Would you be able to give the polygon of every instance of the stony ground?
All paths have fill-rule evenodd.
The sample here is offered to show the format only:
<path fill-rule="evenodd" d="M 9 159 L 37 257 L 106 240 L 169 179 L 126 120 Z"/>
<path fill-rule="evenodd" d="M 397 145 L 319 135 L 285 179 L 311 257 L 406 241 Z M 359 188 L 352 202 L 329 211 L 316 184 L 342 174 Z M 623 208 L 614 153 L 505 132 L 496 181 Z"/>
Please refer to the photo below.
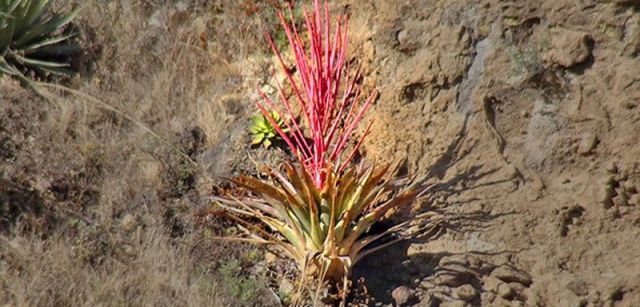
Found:
<path fill-rule="evenodd" d="M 366 119 L 376 121 L 361 155 L 376 162 L 406 157 L 405 172 L 429 175 L 430 194 L 400 215 L 400 220 L 435 211 L 442 217 L 437 232 L 422 234 L 369 257 L 355 269 L 355 279 L 363 278 L 369 305 L 462 306 L 636 306 L 640 304 L 640 142 L 640 6 L 634 1 L 577 1 L 342 0 L 331 2 L 334 11 L 350 13 L 351 54 L 363 64 L 365 88 L 376 88 L 382 93 Z M 257 46 L 261 30 L 270 30 L 269 5 L 247 0 L 227 6 L 214 1 L 186 1 L 171 5 L 142 1 L 130 11 L 115 4 L 101 17 L 95 4 L 88 19 L 123 28 L 132 26 L 116 22 L 122 12 L 144 16 L 127 42 L 116 33 L 100 35 L 101 26 L 92 27 L 87 37 L 102 42 L 94 56 L 100 61 L 70 85 L 120 107 L 189 155 L 199 166 L 193 166 L 132 122 L 73 98 L 71 106 L 49 106 L 5 79 L 0 88 L 0 155 L 2 159 L 0 189 L 0 305 L 85 304 L 118 298 L 126 305 L 277 305 L 292 287 L 273 273 L 286 271 L 274 254 L 254 247 L 212 242 L 210 234 L 233 234 L 234 228 L 208 209 L 207 195 L 216 192 L 209 178 L 255 172 L 251 159 L 271 163 L 287 157 L 281 149 L 248 148 L 247 119 L 254 112 L 255 84 L 269 84 L 272 58 Z M 82 289 L 77 297 L 51 294 L 69 292 Z M 129 53 L 115 52 L 123 45 L 132 47 Z M 120 281 L 111 271 L 129 277 Z M 106 284 L 103 290 L 86 284 Z M 50 281 L 63 279 L 57 288 Z M 75 272 L 64 280 L 65 270 Z"/>
<path fill-rule="evenodd" d="M 640 15 L 632 3 L 621 1 L 408 1 L 401 3 L 377 0 L 366 6 L 354 0 L 349 6 L 353 14 L 355 41 L 369 65 L 370 84 L 377 84 L 382 94 L 371 115 L 378 123 L 365 149 L 370 156 L 380 159 L 406 154 L 408 172 L 433 174 L 433 194 L 413 210 L 436 210 L 448 216 L 447 233 L 435 239 L 413 241 L 372 259 L 364 270 L 383 302 L 401 301 L 429 306 L 440 302 L 444 305 L 523 306 L 632 306 L 640 304 L 640 251 L 635 243 L 640 232 L 640 161 L 639 130 L 640 66 Z"/>

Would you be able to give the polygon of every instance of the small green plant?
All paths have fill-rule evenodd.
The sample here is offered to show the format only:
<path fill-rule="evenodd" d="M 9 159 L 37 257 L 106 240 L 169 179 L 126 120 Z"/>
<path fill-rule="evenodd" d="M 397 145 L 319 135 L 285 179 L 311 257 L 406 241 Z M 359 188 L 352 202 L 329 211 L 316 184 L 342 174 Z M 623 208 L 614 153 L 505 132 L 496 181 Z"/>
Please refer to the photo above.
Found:
<path fill-rule="evenodd" d="M 50 4 L 50 0 L 0 0 L 0 75 L 6 74 L 26 82 L 25 72 L 32 72 L 39 76 L 44 78 L 54 75 L 67 75 L 71 73 L 70 66 L 66 59 L 79 51 L 79 47 L 69 41 L 75 34 L 64 33 L 65 26 L 75 18 L 79 10 L 78 8 L 66 14 L 48 14 L 47 10 Z"/>
<path fill-rule="evenodd" d="M 228 262 L 223 264 L 218 268 L 218 272 L 220 275 L 228 293 L 237 299 L 243 302 L 250 302 L 258 293 L 260 285 L 256 279 L 249 277 L 245 277 L 241 275 L 241 268 L 239 260 L 231 260 Z"/>
<path fill-rule="evenodd" d="M 261 114 L 250 117 L 252 121 L 252 126 L 250 127 L 250 131 L 252 135 L 252 145 L 256 145 L 262 143 L 265 148 L 269 148 L 272 144 L 272 139 L 278 136 L 277 130 L 265 116 Z M 279 129 L 282 129 L 285 133 L 288 129 L 283 128 L 284 122 L 279 115 L 274 112 L 269 113 L 273 118 Z"/>

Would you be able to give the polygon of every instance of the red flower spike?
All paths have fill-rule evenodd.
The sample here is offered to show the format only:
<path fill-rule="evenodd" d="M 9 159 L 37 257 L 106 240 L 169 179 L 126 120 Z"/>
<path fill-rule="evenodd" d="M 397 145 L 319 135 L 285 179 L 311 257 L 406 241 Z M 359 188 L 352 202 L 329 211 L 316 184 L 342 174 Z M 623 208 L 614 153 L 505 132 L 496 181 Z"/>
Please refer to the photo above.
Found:
<path fill-rule="evenodd" d="M 283 139 L 319 189 L 323 187 L 326 173 L 330 171 L 341 172 L 351 163 L 358 149 L 369 132 L 372 123 L 368 124 L 365 132 L 351 149 L 348 149 L 349 138 L 367 110 L 377 96 L 376 90 L 361 102 L 361 88 L 357 81 L 360 75 L 358 69 L 353 76 L 349 77 L 350 68 L 346 61 L 348 24 L 346 16 L 341 16 L 336 20 L 335 29 L 332 36 L 328 2 L 321 6 L 318 0 L 314 0 L 314 12 L 303 11 L 304 21 L 309 44 L 306 48 L 295 24 L 291 7 L 289 7 L 290 25 L 285 19 L 282 13 L 277 14 L 285 32 L 291 52 L 295 59 L 294 67 L 299 77 L 299 84 L 295 81 L 282 56 L 271 38 L 267 35 L 267 40 L 277 58 L 286 77 L 286 82 L 292 89 L 292 98 L 286 96 L 280 83 L 276 79 L 279 107 L 260 90 L 263 102 L 257 102 L 258 107 Z M 283 120 L 290 134 L 285 133 L 271 116 L 269 110 L 273 111 Z M 290 99 L 295 100 L 299 114 L 294 113 Z M 307 134 L 298 122 L 298 118 L 304 122 Z"/>

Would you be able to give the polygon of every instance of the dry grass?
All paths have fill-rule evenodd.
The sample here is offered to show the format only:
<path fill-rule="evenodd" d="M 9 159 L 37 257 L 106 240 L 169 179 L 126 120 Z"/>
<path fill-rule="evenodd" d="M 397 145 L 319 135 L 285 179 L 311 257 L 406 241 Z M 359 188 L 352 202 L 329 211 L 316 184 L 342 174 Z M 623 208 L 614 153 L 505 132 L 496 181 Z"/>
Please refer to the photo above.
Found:
<path fill-rule="evenodd" d="M 98 305 L 181 306 L 264 304 L 269 301 L 261 281 L 247 278 L 248 266 L 241 262 L 233 273 L 221 274 L 230 258 L 241 258 L 250 251 L 243 247 L 202 244 L 202 230 L 194 222 L 194 212 L 208 204 L 200 195 L 208 193 L 206 178 L 171 148 L 136 124 L 81 97 L 52 90 L 54 104 L 49 104 L 22 90 L 12 81 L 1 78 L 0 83 L 0 206 L 0 305 L 21 306 L 94 306 Z M 257 81 L 254 76 L 267 67 L 261 36 L 270 26 L 271 4 L 248 0 L 230 4 L 225 1 L 181 1 L 181 6 L 165 1 L 71 1 L 57 1 L 57 9 L 80 3 L 84 8 L 76 23 L 86 54 L 76 65 L 82 73 L 67 83 L 70 87 L 99 99 L 153 130 L 166 141 L 197 161 L 204 149 L 223 145 L 230 124 L 244 123 L 250 113 L 247 86 L 251 94 Z M 204 131 L 196 137 L 192 131 Z"/>
<path fill-rule="evenodd" d="M 5 256 L 4 265 L 0 266 L 1 288 L 5 302 L 18 306 L 195 306 L 218 305 L 222 303 L 220 296 L 221 290 L 214 277 L 194 264 L 187 246 L 174 246 L 163 234 L 162 229 L 142 232 L 137 245 L 129 247 L 137 252 L 128 261 L 124 262 L 115 257 L 106 257 L 98 267 L 78 260 L 83 251 L 73 239 L 58 237 L 43 241 L 39 238 L 22 236 L 13 238 L 7 242 L 2 242 L 2 252 Z"/>

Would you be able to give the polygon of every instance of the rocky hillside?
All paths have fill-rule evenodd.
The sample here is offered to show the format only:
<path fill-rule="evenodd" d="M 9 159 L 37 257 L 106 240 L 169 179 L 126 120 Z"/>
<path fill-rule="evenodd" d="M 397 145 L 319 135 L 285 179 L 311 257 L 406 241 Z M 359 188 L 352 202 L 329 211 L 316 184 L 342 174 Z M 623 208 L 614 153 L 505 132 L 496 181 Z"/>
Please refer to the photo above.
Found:
<path fill-rule="evenodd" d="M 370 116 L 377 123 L 365 149 L 369 157 L 382 160 L 406 155 L 408 172 L 432 174 L 433 192 L 425 203 L 417 204 L 413 211 L 435 210 L 447 216 L 446 235 L 407 243 L 400 249 L 391 249 L 385 254 L 371 258 L 362 275 L 373 281 L 374 293 L 427 306 L 440 302 L 492 306 L 633 306 L 640 303 L 640 251 L 635 243 L 640 232 L 640 133 L 640 59 L 640 13 L 632 1 L 553 1 L 544 1 L 374 1 L 366 5 L 355 0 L 345 4 L 352 13 L 354 46 L 368 66 L 368 83 L 377 85 L 382 94 Z"/>
<path fill-rule="evenodd" d="M 362 65 L 365 90 L 377 89 L 381 94 L 364 120 L 375 121 L 360 154 L 365 159 L 380 161 L 406 159 L 403 172 L 429 176 L 427 197 L 401 213 L 397 219 L 418 219 L 431 213 L 440 217 L 430 230 L 368 257 L 356 267 L 354 279 L 362 281 L 368 292 L 353 300 L 371 305 L 437 306 L 640 306 L 640 137 L 640 5 L 637 1 L 381 0 L 331 0 L 332 10 L 350 14 L 350 56 Z M 212 240 L 213 235 L 234 235 L 238 230 L 211 207 L 208 196 L 218 192 L 219 176 L 257 173 L 252 160 L 274 164 L 289 157 L 283 147 L 250 147 L 249 118 L 255 111 L 256 85 L 268 89 L 275 63 L 261 37 L 263 31 L 276 33 L 274 9 L 282 4 L 277 1 L 180 1 L 173 4 L 142 0 L 125 3 L 90 1 L 76 25 L 87 54 L 77 63 L 82 72 L 66 85 L 100 100 L 52 90 L 53 103 L 42 101 L 5 77 L 0 84 L 0 304 L 17 305 L 228 305 L 272 306 L 287 302 L 292 286 L 286 282 L 287 264 L 261 247 Z M 105 103 L 122 112 L 105 110 Z"/>

